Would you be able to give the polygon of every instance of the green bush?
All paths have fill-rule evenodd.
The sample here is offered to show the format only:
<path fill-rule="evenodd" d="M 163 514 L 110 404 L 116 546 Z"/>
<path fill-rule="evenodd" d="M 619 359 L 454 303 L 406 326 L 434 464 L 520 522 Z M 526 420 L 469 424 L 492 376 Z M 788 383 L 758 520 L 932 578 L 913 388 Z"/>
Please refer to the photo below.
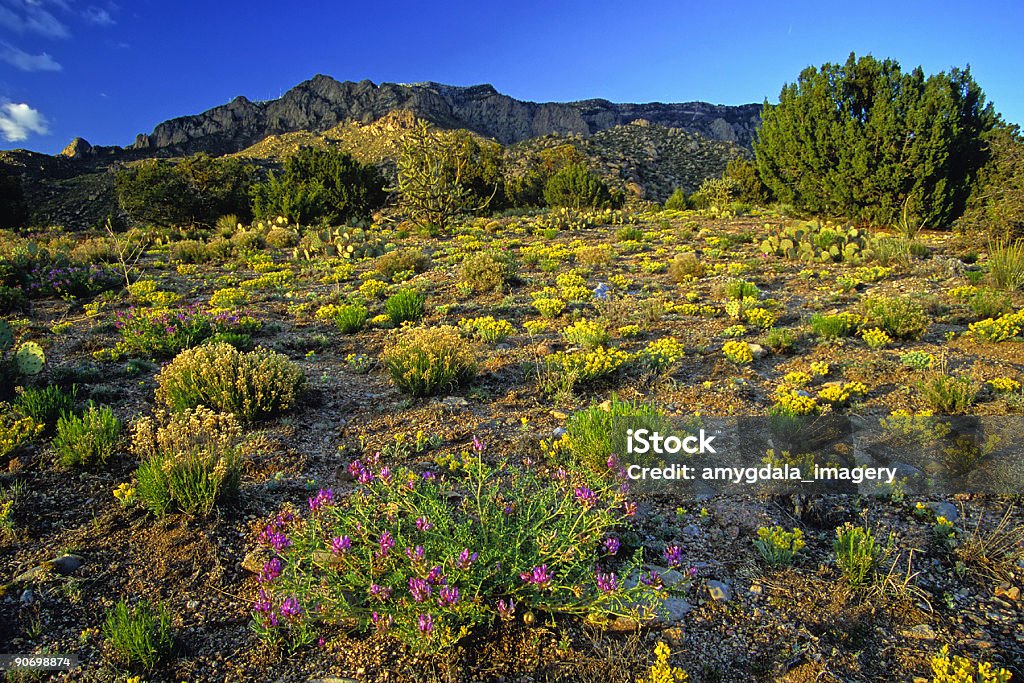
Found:
<path fill-rule="evenodd" d="M 680 283 L 686 282 L 693 278 L 700 278 L 704 276 L 705 270 L 703 263 L 699 260 L 694 252 L 682 254 L 674 258 L 669 265 L 668 272 L 673 281 Z"/>
<path fill-rule="evenodd" d="M 593 405 L 572 415 L 567 422 L 564 443 L 576 462 L 584 464 L 594 472 L 602 474 L 616 474 L 611 468 L 613 463 L 610 459 L 613 455 L 624 456 L 627 452 L 627 429 L 646 429 L 666 435 L 673 431 L 668 419 L 656 406 L 638 402 L 624 401 L 613 395 L 608 403 L 601 405 Z"/>
<path fill-rule="evenodd" d="M 95 464 L 104 464 L 116 450 L 123 425 L 114 415 L 109 407 L 100 407 L 90 404 L 85 412 L 80 416 L 66 412 L 57 422 L 53 445 L 59 464 L 63 467 L 82 466 L 91 466 Z"/>
<path fill-rule="evenodd" d="M 169 654 L 173 645 L 173 638 L 171 632 L 171 612 L 163 605 L 140 601 L 134 608 L 122 600 L 106 612 L 102 632 L 109 646 L 118 658 L 130 668 L 138 668 L 147 671 L 153 669 L 158 662 Z"/>
<path fill-rule="evenodd" d="M 45 426 L 46 430 L 51 431 L 55 428 L 60 417 L 66 413 L 71 413 L 74 409 L 77 396 L 77 385 L 72 385 L 69 391 L 65 392 L 58 385 L 50 385 L 43 389 L 25 388 L 15 401 L 15 406 L 21 414 L 31 418 L 37 423 Z"/>
<path fill-rule="evenodd" d="M 146 417 L 136 423 L 132 439 L 132 449 L 141 462 L 134 475 L 137 482 L 136 495 L 146 508 L 158 516 L 174 511 L 203 516 L 208 515 L 217 504 L 237 493 L 241 474 L 240 444 L 242 436 L 238 422 L 229 414 L 220 414 L 204 407 L 175 414 L 158 413 L 154 418 Z"/>
<path fill-rule="evenodd" d="M 857 315 L 847 313 L 825 315 L 819 314 L 812 315 L 810 322 L 813 333 L 820 338 L 830 340 L 850 336 L 856 331 L 858 319 Z"/>
<path fill-rule="evenodd" d="M 997 318 L 1012 311 L 1013 307 L 1012 302 L 1007 295 L 987 289 L 981 289 L 971 297 L 969 304 L 972 310 L 980 319 L 993 318 Z"/>
<path fill-rule="evenodd" d="M 608 187 L 598 174 L 589 169 L 584 163 L 570 163 L 563 167 L 550 177 L 545 187 L 544 196 L 547 205 L 551 207 L 568 207 L 578 209 L 586 207 L 601 208 L 612 206 L 612 197 Z"/>
<path fill-rule="evenodd" d="M 619 484 L 556 463 L 520 468 L 506 463 L 486 464 L 477 453 L 448 460 L 448 472 L 425 478 L 404 466 L 386 465 L 377 460 L 352 462 L 349 469 L 360 485 L 342 501 L 327 489 L 310 498 L 310 512 L 301 519 L 284 511 L 265 528 L 260 538 L 274 555 L 262 569 L 266 580 L 253 610 L 256 630 L 269 641 L 293 647 L 312 640 L 309 625 L 320 621 L 342 624 L 355 617 L 357 629 L 387 634 L 418 650 L 438 651 L 450 648 L 476 627 L 494 628 L 495 621 L 516 621 L 528 614 L 569 615 L 605 620 L 616 614 L 639 619 L 653 615 L 657 596 L 645 583 L 626 579 L 641 570 L 642 557 L 619 551 L 617 533 L 626 524 L 624 495 Z M 623 564 L 606 571 L 596 564 L 611 553 L 610 547 L 625 555 Z"/>
<path fill-rule="evenodd" d="M 671 210 L 682 211 L 690 208 L 690 204 L 682 188 L 676 188 L 670 197 L 664 202 L 664 210 Z"/>
<path fill-rule="evenodd" d="M 990 245 L 988 262 L 990 277 L 994 286 L 1000 289 L 1011 291 L 1017 290 L 1024 286 L 1024 239 L 1018 239 L 1011 243 L 997 242 Z"/>
<path fill-rule="evenodd" d="M 157 378 L 156 399 L 174 412 L 181 412 L 201 405 L 234 415 L 242 421 L 249 422 L 287 410 L 292 407 L 304 383 L 303 371 L 285 356 L 260 347 L 248 353 L 241 352 L 229 344 L 220 343 L 197 347 L 182 352 L 166 365 Z"/>
<path fill-rule="evenodd" d="M 868 528 L 856 527 L 848 523 L 836 530 L 836 538 L 834 542 L 834 552 L 837 564 L 845 580 L 853 587 L 861 587 L 873 583 L 884 551 Z"/>
<path fill-rule="evenodd" d="M 389 281 L 393 281 L 397 275 L 409 273 L 414 274 L 422 273 L 430 268 L 431 260 L 429 256 L 418 249 L 409 248 L 389 252 L 377 258 L 375 264 L 376 271 L 384 278 Z"/>
<path fill-rule="evenodd" d="M 955 69 L 927 77 L 920 68 L 904 73 L 897 61 L 851 55 L 845 64 L 828 64 L 803 70 L 796 83 L 784 85 L 777 105 L 764 103 L 761 128 L 754 144 L 758 173 L 779 201 L 816 214 L 840 215 L 893 224 L 906 206 L 918 225 L 947 226 L 963 211 L 973 179 L 986 160 L 985 139 L 998 117 L 967 69 Z M 900 145 L 890 145 L 898 137 Z"/>
<path fill-rule="evenodd" d="M 399 325 L 405 321 L 415 322 L 421 319 L 424 313 L 425 296 L 411 289 L 401 289 L 396 293 L 390 296 L 384 303 L 384 310 L 394 325 Z"/>
<path fill-rule="evenodd" d="M 864 298 L 861 302 L 862 318 L 861 325 L 863 329 L 879 328 L 890 334 L 894 339 L 913 340 L 920 339 L 928 329 L 929 317 L 921 305 L 909 297 L 896 295 L 890 296 L 873 295 Z"/>
<path fill-rule="evenodd" d="M 368 316 L 368 309 L 364 306 L 360 304 L 347 304 L 339 307 L 334 316 L 334 320 L 340 332 L 344 334 L 351 334 L 360 331 L 364 326 Z"/>
<path fill-rule="evenodd" d="M 253 213 L 260 218 L 272 218 L 282 216 L 297 224 L 323 223 L 338 224 L 353 219 L 365 218 L 382 205 L 386 197 L 383 178 L 374 166 L 361 164 L 349 154 L 338 150 L 303 147 L 286 159 L 280 174 L 271 173 L 264 181 L 253 186 L 251 192 Z"/>
<path fill-rule="evenodd" d="M 499 291 L 515 279 L 515 264 L 513 258 L 509 255 L 496 252 L 478 252 L 466 256 L 460 267 L 460 281 L 472 288 L 475 292 L 494 291 Z"/>
<path fill-rule="evenodd" d="M 921 395 L 931 410 L 939 414 L 946 415 L 963 413 L 976 401 L 977 389 L 972 381 L 965 377 L 955 377 L 937 373 L 929 378 L 921 381 L 918 386 Z"/>
<path fill-rule="evenodd" d="M 433 328 L 414 328 L 401 333 L 385 348 L 382 360 L 396 386 L 404 392 L 417 397 L 433 395 L 460 385 L 472 379 L 476 372 L 476 363 L 471 347 L 460 335 L 457 328 L 448 326 Z"/>

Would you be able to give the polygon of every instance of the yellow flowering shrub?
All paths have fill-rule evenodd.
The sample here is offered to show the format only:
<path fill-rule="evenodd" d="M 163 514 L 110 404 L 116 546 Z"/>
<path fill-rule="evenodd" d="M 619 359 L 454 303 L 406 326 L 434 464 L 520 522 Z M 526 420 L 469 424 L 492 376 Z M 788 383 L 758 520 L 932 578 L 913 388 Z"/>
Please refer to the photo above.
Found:
<path fill-rule="evenodd" d="M 609 341 L 609 335 L 605 324 L 597 321 L 582 319 L 568 326 L 562 330 L 562 336 L 568 343 L 577 345 L 589 351 L 605 344 Z"/>
<path fill-rule="evenodd" d="M 658 339 L 648 344 L 638 355 L 639 359 L 654 370 L 662 371 L 680 362 L 685 356 L 685 346 L 674 337 L 670 336 Z"/>
<path fill-rule="evenodd" d="M 369 300 L 382 299 L 390 289 L 387 283 L 374 279 L 369 279 L 362 283 L 358 288 L 360 293 Z"/>
<path fill-rule="evenodd" d="M 745 312 L 744 317 L 747 322 L 762 329 L 767 329 L 772 327 L 775 323 L 775 316 L 769 311 L 763 308 L 753 308 Z"/>
<path fill-rule="evenodd" d="M 992 664 L 985 662 L 975 663 L 966 658 L 958 656 L 950 656 L 948 645 L 944 645 L 940 651 L 931 659 L 931 665 L 933 676 L 930 683 L 1009 683 L 1011 676 L 1010 672 L 1002 668 L 995 668 Z"/>
<path fill-rule="evenodd" d="M 1020 335 L 1024 319 L 1024 314 L 1019 312 L 1004 315 L 994 319 L 988 318 L 969 325 L 969 331 L 982 340 L 995 343 L 1010 340 Z"/>
<path fill-rule="evenodd" d="M 241 352 L 229 344 L 221 343 L 196 347 L 182 352 L 171 361 L 157 377 L 156 400 L 177 413 L 202 405 L 232 414 L 244 421 L 252 421 L 291 408 L 304 382 L 303 371 L 285 356 L 261 347 L 247 353 Z"/>
<path fill-rule="evenodd" d="M 755 546 L 767 563 L 778 566 L 791 564 L 796 554 L 806 546 L 802 531 L 796 527 L 791 531 L 786 531 L 780 526 L 769 527 L 760 527 L 757 532 L 757 537 L 754 541 Z"/>
<path fill-rule="evenodd" d="M 464 318 L 459 321 L 458 326 L 464 333 L 490 343 L 498 342 L 515 333 L 515 328 L 506 320 L 497 320 L 491 316 L 487 316 L 468 319 Z"/>
<path fill-rule="evenodd" d="M 546 318 L 554 318 L 561 314 L 564 310 L 566 305 L 564 300 L 558 298 L 540 297 L 533 300 L 533 306 L 540 314 Z"/>
<path fill-rule="evenodd" d="M 628 363 L 632 358 L 630 354 L 615 348 L 609 349 L 599 347 L 591 351 L 561 352 L 550 355 L 545 359 L 548 367 L 573 376 L 580 382 L 594 381 L 606 378 Z"/>
<path fill-rule="evenodd" d="M 869 348 L 874 349 L 880 349 L 892 342 L 891 337 L 883 330 L 879 328 L 874 328 L 862 331 L 861 336 Z"/>
<path fill-rule="evenodd" d="M 737 365 L 750 364 L 753 360 L 753 355 L 751 351 L 750 346 L 747 342 L 737 341 L 727 341 L 723 346 L 723 353 L 726 358 Z"/>
<path fill-rule="evenodd" d="M 651 666 L 649 672 L 642 678 L 637 678 L 636 683 L 687 683 L 689 679 L 687 674 L 683 669 L 673 666 L 668 662 L 671 654 L 670 648 L 664 642 L 660 642 L 654 647 L 655 661 Z"/>
<path fill-rule="evenodd" d="M 998 393 L 1007 393 L 1019 391 L 1021 388 L 1021 383 L 1011 378 L 1005 377 L 1000 377 L 991 380 L 987 383 Z"/>
<path fill-rule="evenodd" d="M 460 335 L 457 329 L 451 326 L 428 328 L 413 328 L 400 333 L 387 345 L 382 356 L 382 361 L 396 386 L 403 391 L 413 396 L 429 396 L 462 384 L 470 380 L 476 374 L 476 363 L 471 347 Z"/>

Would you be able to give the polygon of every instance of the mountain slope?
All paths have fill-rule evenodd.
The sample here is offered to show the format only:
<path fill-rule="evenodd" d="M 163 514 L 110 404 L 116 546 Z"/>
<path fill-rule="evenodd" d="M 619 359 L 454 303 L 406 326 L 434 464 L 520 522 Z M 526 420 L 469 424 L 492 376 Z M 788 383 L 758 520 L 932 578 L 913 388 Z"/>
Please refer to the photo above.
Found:
<path fill-rule="evenodd" d="M 177 118 L 159 124 L 150 135 L 140 134 L 131 149 L 151 154 L 187 154 L 202 150 L 217 154 L 237 152 L 270 136 L 299 131 L 323 132 L 347 121 L 370 122 L 402 109 L 444 128 L 464 128 L 506 144 L 550 134 L 578 134 L 586 136 L 640 119 L 655 124 L 749 147 L 760 120 L 760 105 L 721 106 L 698 102 L 674 104 L 618 104 L 598 99 L 566 103 L 527 103 L 499 93 L 490 85 L 459 87 L 434 83 L 406 84 L 338 81 L 319 74 L 289 90 L 279 99 L 256 103 L 240 96 L 228 103 L 196 115 Z"/>

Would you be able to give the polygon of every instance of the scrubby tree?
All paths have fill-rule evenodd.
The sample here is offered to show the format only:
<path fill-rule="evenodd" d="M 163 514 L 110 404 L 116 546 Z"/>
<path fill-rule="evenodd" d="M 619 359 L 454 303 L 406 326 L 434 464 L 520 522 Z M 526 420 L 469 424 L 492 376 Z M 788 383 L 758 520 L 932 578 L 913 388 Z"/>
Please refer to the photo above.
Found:
<path fill-rule="evenodd" d="M 742 157 L 735 157 L 728 162 L 722 178 L 733 187 L 735 196 L 738 201 L 756 205 L 763 205 L 769 200 L 769 191 L 758 174 L 756 164 L 749 160 Z"/>
<path fill-rule="evenodd" d="M 779 200 L 813 212 L 892 223 L 904 206 L 911 206 L 918 222 L 934 227 L 947 226 L 963 211 L 974 177 L 985 160 L 983 138 L 997 118 L 968 69 L 956 69 L 926 77 L 920 67 L 906 74 L 895 60 L 879 61 L 869 56 L 858 59 L 852 53 L 846 63 L 809 67 L 801 73 L 797 82 L 783 86 L 777 106 L 765 103 L 760 130 L 754 144 L 758 174 Z"/>
<path fill-rule="evenodd" d="M 348 153 L 338 150 L 303 147 L 295 154 L 287 158 L 280 173 L 270 173 L 264 181 L 253 186 L 251 192 L 253 213 L 260 218 L 283 216 L 293 221 L 306 224 L 318 222 L 336 224 L 352 219 L 365 218 L 382 205 L 386 197 L 383 178 L 374 166 L 361 164 Z"/>
<path fill-rule="evenodd" d="M 546 202 L 549 206 L 578 208 L 591 207 L 603 208 L 612 205 L 612 197 L 608 187 L 600 177 L 583 163 L 570 163 L 561 168 L 549 178 L 545 187 L 544 196 Z"/>
<path fill-rule="evenodd" d="M 988 139 L 989 160 L 979 173 L 965 213 L 957 222 L 957 228 L 965 232 L 977 231 L 997 238 L 1008 239 L 1024 236 L 1024 139 L 1018 126 L 1001 124 L 994 128 Z"/>
<path fill-rule="evenodd" d="M 482 210 L 489 205 L 498 192 L 500 179 L 500 158 L 493 149 L 482 145 L 463 131 L 444 131 L 434 129 L 424 122 L 420 122 L 402 137 L 397 165 L 397 191 L 400 208 L 414 221 L 424 226 L 444 229 L 457 214 Z"/>
<path fill-rule="evenodd" d="M 681 211 L 690 208 L 690 204 L 684 191 L 682 188 L 677 187 L 665 202 L 664 207 L 667 210 L 674 210 Z"/>
<path fill-rule="evenodd" d="M 133 221 L 167 226 L 202 225 L 211 226 L 220 216 L 231 213 L 246 218 L 250 215 L 247 194 L 253 172 L 251 166 L 235 158 L 213 158 L 206 154 L 200 153 L 177 162 L 164 159 L 149 159 L 119 169 L 115 175 L 115 189 L 120 207 Z"/>

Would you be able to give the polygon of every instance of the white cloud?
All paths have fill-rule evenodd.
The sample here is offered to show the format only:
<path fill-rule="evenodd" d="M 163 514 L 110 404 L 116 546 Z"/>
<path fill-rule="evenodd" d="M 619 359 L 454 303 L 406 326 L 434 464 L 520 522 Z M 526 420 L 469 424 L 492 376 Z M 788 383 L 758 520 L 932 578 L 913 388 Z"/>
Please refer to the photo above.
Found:
<path fill-rule="evenodd" d="M 63 67 L 47 53 L 32 55 L 8 43 L 0 41 L 0 59 L 23 71 L 29 72 L 40 71 L 61 71 Z"/>
<path fill-rule="evenodd" d="M 94 6 L 90 6 L 81 13 L 87 22 L 99 26 L 110 26 L 116 23 L 109 11 L 105 9 Z"/>
<path fill-rule="evenodd" d="M 18 33 L 32 33 L 51 38 L 66 38 L 70 36 L 67 26 L 62 22 L 48 9 L 46 5 L 54 5 L 61 8 L 66 9 L 66 4 L 60 0 L 0 0 L 0 25 Z"/>
<path fill-rule="evenodd" d="M 49 131 L 48 122 L 42 114 L 25 103 L 8 103 L 0 104 L 0 132 L 7 141 L 12 142 L 24 141 L 31 134 L 46 135 Z"/>

